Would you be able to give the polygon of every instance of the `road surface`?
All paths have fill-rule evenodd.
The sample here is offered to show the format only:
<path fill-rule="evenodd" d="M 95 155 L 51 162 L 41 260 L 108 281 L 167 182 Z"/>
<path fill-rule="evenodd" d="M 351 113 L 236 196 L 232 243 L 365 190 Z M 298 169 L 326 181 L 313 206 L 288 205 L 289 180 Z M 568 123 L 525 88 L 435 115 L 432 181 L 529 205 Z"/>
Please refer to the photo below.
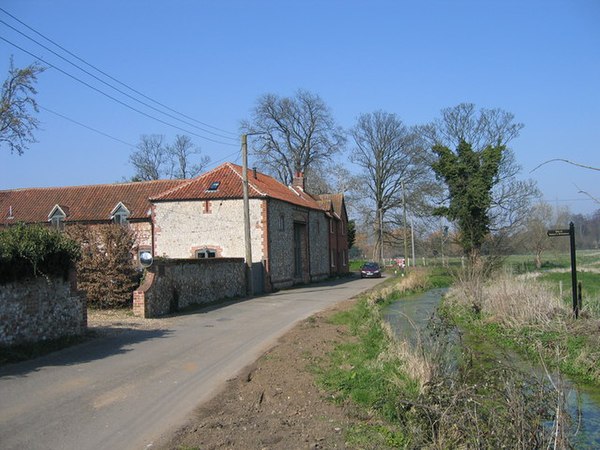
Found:
<path fill-rule="evenodd" d="M 128 330 L 91 341 L 33 360 L 0 368 L 0 449 L 149 449 L 161 437 L 177 428 L 196 407 L 216 394 L 226 381 L 260 356 L 297 322 L 342 300 L 350 298 L 377 284 L 381 280 L 365 279 L 347 279 L 280 292 L 168 319 L 168 328 L 159 330 Z"/>

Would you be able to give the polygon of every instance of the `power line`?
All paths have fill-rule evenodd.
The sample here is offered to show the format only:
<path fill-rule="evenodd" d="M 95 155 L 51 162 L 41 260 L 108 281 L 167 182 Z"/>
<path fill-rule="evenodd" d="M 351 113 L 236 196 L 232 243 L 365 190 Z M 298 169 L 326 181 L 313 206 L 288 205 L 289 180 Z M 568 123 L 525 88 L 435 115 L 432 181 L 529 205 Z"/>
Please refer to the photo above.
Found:
<path fill-rule="evenodd" d="M 122 140 L 102 131 L 96 129 L 90 126 L 86 125 L 71 118 L 62 114 L 45 107 L 38 105 L 39 108 L 44 110 L 64 119 L 87 129 L 109 138 L 130 147 L 137 148 L 135 145 Z"/>
<path fill-rule="evenodd" d="M 67 59 L 53 50 L 3 21 L 0 18 L 0 22 L 33 42 L 68 63 L 107 86 L 115 90 L 121 94 L 157 112 L 165 115 L 171 118 L 210 134 L 226 139 L 237 140 L 234 138 L 223 135 L 203 128 L 181 119 L 171 114 L 165 112 L 145 102 L 140 100 L 118 88 L 107 82 L 78 65 Z"/>
<path fill-rule="evenodd" d="M 65 52 L 103 75 L 144 98 L 168 110 L 188 119 L 205 126 L 237 137 L 236 133 L 219 128 L 198 120 L 174 109 L 146 95 L 127 84 L 119 80 L 85 60 L 36 30 L 5 10 L 0 8 L 1 11 L 31 31 Z M 2 21 L 6 25 L 39 45 L 56 54 L 56 53 L 46 47 L 20 31 Z M 83 71 L 89 74 L 90 73 L 61 56 L 56 55 Z M 102 80 L 101 81 L 114 89 L 128 96 L 118 89 Z M 203 131 L 214 134 L 221 137 L 226 137 L 204 129 Z M 133 99 L 143 104 L 146 104 L 137 99 Z M 158 111 L 167 115 L 165 112 Z M 98 78 L 90 74 L 92 77 Z M 229 139 L 236 139 L 227 137 Z M 147 105 L 149 107 L 154 108 Z"/>
<path fill-rule="evenodd" d="M 104 132 L 82 123 L 58 112 L 38 104 L 39 108 L 44 110 L 61 118 L 106 137 L 130 147 L 137 148 L 137 146 L 135 145 L 115 137 L 109 134 Z M 207 164 L 206 164 L 205 168 L 209 168 L 215 166 L 220 163 L 238 154 L 238 160 L 239 158 L 239 151 L 235 151 L 215 161 L 211 161 Z"/>
<path fill-rule="evenodd" d="M 85 86 L 130 109 L 144 116 L 184 132 L 195 136 L 205 140 L 229 146 L 236 146 L 236 144 L 220 141 L 204 136 L 158 118 L 136 108 L 99 89 L 82 80 L 38 56 L 1 36 L 0 39 L 47 65 L 57 70 L 67 76 L 77 81 Z"/>

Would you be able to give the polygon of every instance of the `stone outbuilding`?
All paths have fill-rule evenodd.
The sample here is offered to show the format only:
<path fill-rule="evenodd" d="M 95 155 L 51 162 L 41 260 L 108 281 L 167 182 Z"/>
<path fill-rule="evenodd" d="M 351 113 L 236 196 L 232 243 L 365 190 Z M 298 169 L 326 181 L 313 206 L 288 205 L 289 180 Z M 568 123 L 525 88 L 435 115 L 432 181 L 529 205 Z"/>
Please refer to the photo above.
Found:
<path fill-rule="evenodd" d="M 304 191 L 304 179 L 299 173 L 292 186 L 286 186 L 269 176 L 254 170 L 249 170 L 249 195 L 254 286 L 268 290 L 324 279 L 329 276 L 348 272 L 347 217 L 342 194 L 327 196 L 313 196 Z M 227 162 L 217 168 L 150 199 L 153 205 L 154 239 L 154 255 L 169 258 L 245 257 L 243 217 L 242 167 Z"/>

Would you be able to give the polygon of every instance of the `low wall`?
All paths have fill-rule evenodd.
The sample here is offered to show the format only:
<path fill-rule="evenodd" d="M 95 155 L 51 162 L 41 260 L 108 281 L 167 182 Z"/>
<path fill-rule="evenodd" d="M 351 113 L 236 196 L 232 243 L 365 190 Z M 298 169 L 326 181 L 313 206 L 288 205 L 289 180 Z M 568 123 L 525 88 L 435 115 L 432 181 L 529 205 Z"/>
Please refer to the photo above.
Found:
<path fill-rule="evenodd" d="M 134 291 L 133 308 L 134 315 L 148 318 L 157 317 L 174 312 L 189 305 L 200 304 L 208 304 L 222 299 L 245 296 L 246 287 L 245 266 L 243 258 L 209 258 L 207 259 L 179 259 L 155 261 L 153 265 L 147 269 L 144 281 L 138 290 Z"/>
<path fill-rule="evenodd" d="M 73 336 L 83 334 L 87 327 L 87 307 L 84 294 L 77 292 L 75 272 L 71 270 L 68 281 L 60 277 L 47 279 L 43 277 L 39 277 L 17 282 L 0 285 L 0 345 L 7 346 L 37 342 L 55 339 L 66 336 Z"/>

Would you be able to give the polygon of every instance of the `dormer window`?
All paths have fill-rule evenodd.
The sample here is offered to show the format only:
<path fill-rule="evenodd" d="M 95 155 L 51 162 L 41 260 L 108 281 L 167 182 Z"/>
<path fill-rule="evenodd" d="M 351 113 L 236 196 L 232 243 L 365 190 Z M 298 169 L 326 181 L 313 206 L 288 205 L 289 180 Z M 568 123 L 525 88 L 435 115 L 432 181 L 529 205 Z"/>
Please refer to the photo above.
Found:
<path fill-rule="evenodd" d="M 113 222 L 117 224 L 123 225 L 127 224 L 128 217 L 132 214 L 125 205 L 120 201 L 111 212 L 111 216 L 110 217 Z"/>
<path fill-rule="evenodd" d="M 207 191 L 212 192 L 217 191 L 220 185 L 220 181 L 216 181 L 212 183 L 207 190 Z"/>
<path fill-rule="evenodd" d="M 48 220 L 53 228 L 60 231 L 64 229 L 64 222 L 67 216 L 68 208 L 61 206 L 57 204 L 53 208 L 48 216 Z"/>

